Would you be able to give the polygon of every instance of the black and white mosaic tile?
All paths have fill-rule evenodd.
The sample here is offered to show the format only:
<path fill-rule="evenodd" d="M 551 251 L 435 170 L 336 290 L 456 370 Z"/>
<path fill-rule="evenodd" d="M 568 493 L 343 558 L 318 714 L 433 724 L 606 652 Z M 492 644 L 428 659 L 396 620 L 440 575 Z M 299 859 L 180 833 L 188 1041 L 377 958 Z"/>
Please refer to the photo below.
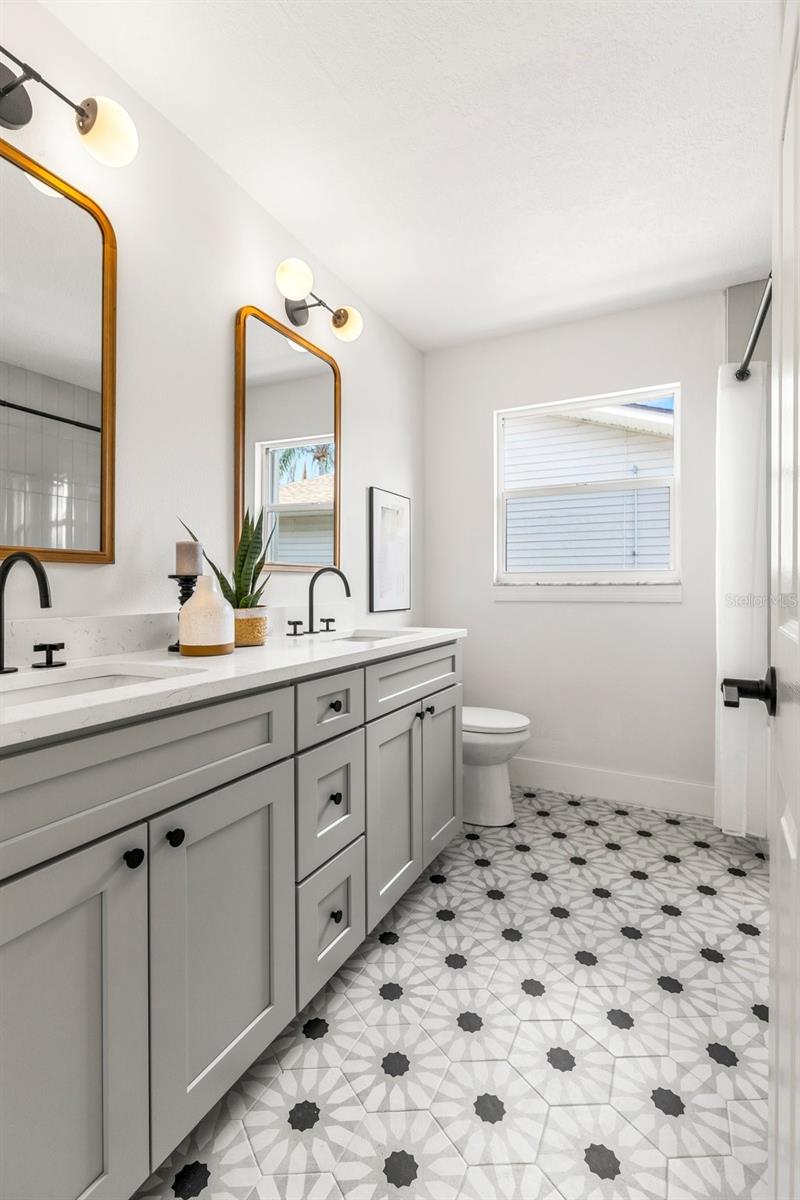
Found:
<path fill-rule="evenodd" d="M 347 963 L 137 1193 L 137 1200 L 581 1200 L 766 1200 L 768 976 L 768 865 L 757 844 L 727 836 L 703 819 L 573 796 L 514 789 L 515 823 L 506 829 L 466 829 L 420 878 Z"/>

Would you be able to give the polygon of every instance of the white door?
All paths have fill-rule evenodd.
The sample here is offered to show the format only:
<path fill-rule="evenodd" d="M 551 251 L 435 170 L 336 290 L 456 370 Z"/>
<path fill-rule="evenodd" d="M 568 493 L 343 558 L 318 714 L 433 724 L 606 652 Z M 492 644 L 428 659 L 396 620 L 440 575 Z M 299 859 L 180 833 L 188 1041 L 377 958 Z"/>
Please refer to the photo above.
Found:
<path fill-rule="evenodd" d="M 800 1196 L 800 873 L 798 869 L 798 841 L 800 837 L 800 614 L 798 604 L 798 353 L 800 349 L 798 291 L 800 280 L 798 246 L 800 239 L 798 167 L 798 130 L 800 126 L 800 84 L 798 80 L 798 0 L 789 0 L 786 7 L 779 82 L 779 103 L 776 208 L 773 246 L 772 497 L 771 657 L 778 678 L 778 709 L 772 725 L 769 833 L 771 860 L 771 930 L 770 1133 L 771 1195 L 777 1200 Z"/>

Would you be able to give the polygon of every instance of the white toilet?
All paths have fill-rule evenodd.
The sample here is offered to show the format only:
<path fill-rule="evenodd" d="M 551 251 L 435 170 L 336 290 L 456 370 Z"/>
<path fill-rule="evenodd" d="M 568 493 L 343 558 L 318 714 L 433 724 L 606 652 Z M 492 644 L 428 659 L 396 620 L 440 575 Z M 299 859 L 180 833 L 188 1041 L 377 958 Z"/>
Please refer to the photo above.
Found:
<path fill-rule="evenodd" d="M 463 710 L 462 722 L 463 734 L 463 820 L 467 823 L 486 826 L 506 826 L 514 819 L 508 763 L 528 739 L 530 732 L 530 720 L 522 714 L 497 709 L 466 706 Z"/>

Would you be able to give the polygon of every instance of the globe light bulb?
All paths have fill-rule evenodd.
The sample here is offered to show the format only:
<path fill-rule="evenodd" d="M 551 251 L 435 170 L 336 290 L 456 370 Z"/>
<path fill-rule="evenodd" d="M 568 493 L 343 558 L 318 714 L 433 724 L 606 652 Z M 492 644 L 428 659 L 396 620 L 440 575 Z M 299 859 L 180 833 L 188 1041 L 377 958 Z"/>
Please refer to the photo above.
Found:
<path fill-rule="evenodd" d="M 287 299 L 295 302 L 305 299 L 313 289 L 314 279 L 312 270 L 304 261 L 297 258 L 287 258 L 280 263 L 276 269 L 275 278 L 276 285 L 281 294 Z"/>
<path fill-rule="evenodd" d="M 338 339 L 347 342 L 355 341 L 362 333 L 364 324 L 362 316 L 358 310 L 352 307 L 342 307 L 335 310 L 331 319 L 331 327 L 334 334 Z"/>
<path fill-rule="evenodd" d="M 81 105 L 87 115 L 76 114 L 76 124 L 83 143 L 90 155 L 103 165 L 114 167 L 122 167 L 130 164 L 137 155 L 139 142 L 135 124 L 124 108 L 115 101 L 105 97 L 97 97 L 84 100 Z"/>

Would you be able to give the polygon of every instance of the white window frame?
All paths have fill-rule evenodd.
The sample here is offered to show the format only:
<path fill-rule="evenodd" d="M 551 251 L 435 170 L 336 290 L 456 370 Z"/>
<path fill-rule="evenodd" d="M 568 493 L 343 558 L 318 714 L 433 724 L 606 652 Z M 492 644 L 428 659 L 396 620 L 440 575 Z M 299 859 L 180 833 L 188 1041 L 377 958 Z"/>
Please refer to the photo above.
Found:
<path fill-rule="evenodd" d="M 637 599 L 647 601 L 680 601 L 681 467 L 681 389 L 678 383 L 663 386 L 597 395 L 575 399 L 499 409 L 494 412 L 495 511 L 494 532 L 494 598 L 502 600 L 545 599 Z M 508 572 L 505 568 L 506 536 L 506 508 L 508 500 L 553 494 L 576 495 L 602 491 L 629 490 L 666 487 L 670 496 L 671 561 L 669 569 L 653 571 L 624 569 L 597 571 L 580 570 L 564 571 Z M 674 396 L 673 443 L 673 473 L 669 476 L 646 476 L 616 481 L 548 485 L 530 488 L 506 488 L 504 478 L 504 448 L 503 423 L 506 416 L 524 413 L 547 415 L 617 404 L 638 403 L 661 398 L 666 394 Z"/>
<path fill-rule="evenodd" d="M 311 512 L 334 512 L 333 501 L 330 505 L 314 504 L 301 504 L 283 505 L 271 503 L 269 498 L 272 492 L 271 479 L 270 456 L 273 450 L 289 446 L 297 446 L 335 443 L 335 436 L 331 433 L 259 442 L 255 443 L 255 468 L 254 472 L 255 494 L 261 497 L 265 515 L 295 515 Z"/>

